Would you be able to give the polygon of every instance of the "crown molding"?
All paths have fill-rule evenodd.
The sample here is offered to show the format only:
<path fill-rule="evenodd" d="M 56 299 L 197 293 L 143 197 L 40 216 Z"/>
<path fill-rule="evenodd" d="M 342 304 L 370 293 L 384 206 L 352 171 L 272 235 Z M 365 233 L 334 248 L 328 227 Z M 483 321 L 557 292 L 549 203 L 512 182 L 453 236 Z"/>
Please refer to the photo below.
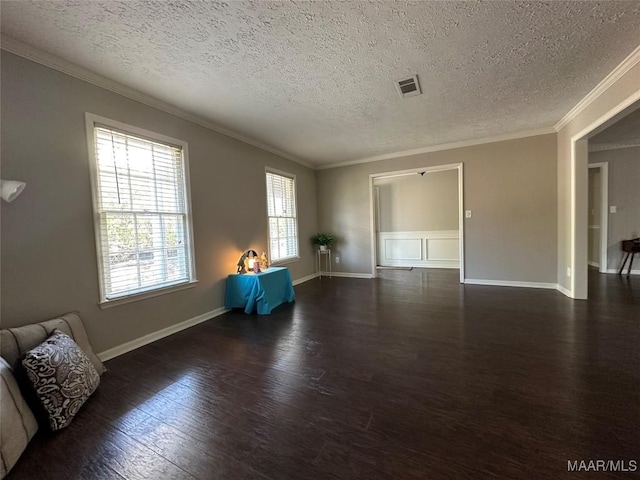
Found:
<path fill-rule="evenodd" d="M 621 78 L 640 62 L 640 44 L 611 72 L 590 92 L 563 117 L 554 127 L 557 132 L 570 122 Z"/>
<path fill-rule="evenodd" d="M 0 49 L 4 50 L 78 79 L 118 94 L 216 132 L 307 167 L 314 169 L 312 165 L 276 148 L 222 127 L 161 100 L 129 87 L 49 53 L 39 50 L 5 35 L 0 35 Z"/>
<path fill-rule="evenodd" d="M 408 150 L 358 159 L 349 161 L 317 166 L 317 170 L 329 169 L 378 161 L 386 160 L 420 154 L 473 146 L 517 139 L 548 134 L 555 134 L 556 130 L 552 127 L 546 127 L 544 128 L 516 132 L 509 134 L 461 141 Z"/>
<path fill-rule="evenodd" d="M 420 154 L 479 145 L 547 134 L 556 133 L 570 122 L 617 81 L 640 62 L 640 45 L 629 55 L 588 94 L 565 115 L 555 126 L 517 132 L 510 134 L 467 140 L 384 154 L 349 161 L 320 165 L 311 164 L 274 147 L 220 126 L 168 103 L 129 87 L 56 56 L 32 47 L 5 35 L 0 35 L 0 49 L 4 50 L 86 82 L 92 84 L 203 127 L 312 169 L 321 170 L 386 160 Z M 637 145 L 625 145 L 601 149 L 623 148 L 632 147 Z"/>
<path fill-rule="evenodd" d="M 457 142 L 391 153 L 344 162 L 325 165 L 313 165 L 285 152 L 268 145 L 222 127 L 170 104 L 79 66 L 54 55 L 32 47 L 5 35 L 0 35 L 0 49 L 4 50 L 78 79 L 113 92 L 138 102 L 165 112 L 177 117 L 271 153 L 309 168 L 318 170 L 358 164 L 444 150 L 546 134 L 555 133 L 553 127 L 519 132 L 511 134 Z"/>
<path fill-rule="evenodd" d="M 612 150 L 630 148 L 635 148 L 640 147 L 640 139 L 626 142 L 617 142 L 597 144 L 593 144 L 589 141 L 589 152 L 595 152 Z"/>

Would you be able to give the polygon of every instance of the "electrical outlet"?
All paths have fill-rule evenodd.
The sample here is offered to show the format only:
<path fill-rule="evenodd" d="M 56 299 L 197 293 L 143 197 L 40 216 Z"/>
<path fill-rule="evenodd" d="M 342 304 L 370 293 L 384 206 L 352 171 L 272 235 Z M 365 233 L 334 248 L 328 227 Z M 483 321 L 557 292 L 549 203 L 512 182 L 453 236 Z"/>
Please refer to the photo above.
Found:
<path fill-rule="evenodd" d="M 472 218 L 472 211 L 470 210 L 465 210 L 465 218 Z"/>
<path fill-rule="evenodd" d="M 340 263 L 340 258 L 339 256 L 335 256 L 335 263 L 338 264 Z"/>

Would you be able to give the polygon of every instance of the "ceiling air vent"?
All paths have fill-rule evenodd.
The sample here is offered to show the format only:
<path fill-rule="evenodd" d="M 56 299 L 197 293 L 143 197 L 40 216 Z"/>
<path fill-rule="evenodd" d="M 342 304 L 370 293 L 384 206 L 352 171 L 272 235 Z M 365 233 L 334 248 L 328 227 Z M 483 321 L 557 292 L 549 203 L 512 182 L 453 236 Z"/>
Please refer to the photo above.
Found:
<path fill-rule="evenodd" d="M 421 91 L 417 75 L 415 75 L 407 79 L 401 80 L 396 82 L 396 87 L 401 97 L 407 97 L 419 95 L 421 94 Z"/>

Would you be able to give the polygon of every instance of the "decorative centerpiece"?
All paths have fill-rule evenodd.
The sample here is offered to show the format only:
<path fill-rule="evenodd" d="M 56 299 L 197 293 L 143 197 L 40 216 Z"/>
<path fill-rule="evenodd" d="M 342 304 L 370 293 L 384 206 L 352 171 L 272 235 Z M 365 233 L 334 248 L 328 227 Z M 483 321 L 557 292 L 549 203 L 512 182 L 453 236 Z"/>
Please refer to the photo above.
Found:
<path fill-rule="evenodd" d="M 260 268 L 264 270 L 268 269 L 269 267 L 269 262 L 267 257 L 266 252 L 263 251 L 260 257 Z"/>
<path fill-rule="evenodd" d="M 237 273 L 242 274 L 252 271 L 256 273 L 260 273 L 260 260 L 256 251 L 252 250 L 248 250 L 243 253 L 239 260 L 237 264 Z"/>
<path fill-rule="evenodd" d="M 330 233 L 317 233 L 311 237 L 311 243 L 318 246 L 320 250 L 325 250 L 331 247 L 335 239 L 334 235 Z"/>

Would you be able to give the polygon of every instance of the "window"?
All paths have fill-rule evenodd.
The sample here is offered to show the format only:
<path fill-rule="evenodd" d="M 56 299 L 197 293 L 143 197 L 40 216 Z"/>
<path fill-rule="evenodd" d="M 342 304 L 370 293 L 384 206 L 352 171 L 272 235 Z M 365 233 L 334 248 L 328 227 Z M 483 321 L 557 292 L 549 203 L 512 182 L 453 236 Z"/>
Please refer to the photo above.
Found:
<path fill-rule="evenodd" d="M 269 237 L 269 244 L 271 260 L 275 262 L 291 259 L 298 258 L 298 243 L 295 176 L 281 172 L 267 171 L 266 176 Z"/>
<path fill-rule="evenodd" d="M 101 290 L 101 302 L 108 302 L 158 290 L 194 282 L 193 251 L 191 240 L 191 222 L 187 172 L 186 143 L 88 114 L 87 126 L 92 167 L 92 180 L 96 234 Z"/>

